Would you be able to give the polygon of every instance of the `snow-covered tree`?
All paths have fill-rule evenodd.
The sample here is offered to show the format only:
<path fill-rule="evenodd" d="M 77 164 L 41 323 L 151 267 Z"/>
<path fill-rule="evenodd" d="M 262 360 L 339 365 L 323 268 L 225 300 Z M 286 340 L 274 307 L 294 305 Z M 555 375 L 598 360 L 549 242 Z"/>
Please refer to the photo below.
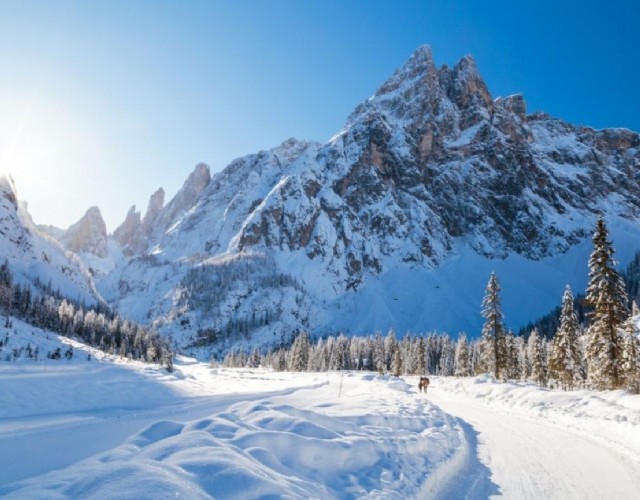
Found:
<path fill-rule="evenodd" d="M 470 363 L 469 348 L 465 332 L 460 334 L 456 345 L 455 356 L 455 376 L 460 377 L 470 376 Z"/>
<path fill-rule="evenodd" d="M 500 293 L 501 289 L 497 277 L 495 273 L 491 273 L 489 281 L 487 285 L 482 305 L 482 315 L 485 319 L 482 331 L 480 345 L 480 359 L 481 369 L 486 372 L 492 372 L 497 379 L 501 377 L 505 369 L 506 346 L 503 322 L 503 315 L 501 307 Z"/>
<path fill-rule="evenodd" d="M 384 340 L 380 332 L 377 332 L 374 340 L 373 351 L 373 363 L 375 370 L 382 374 L 386 371 L 386 361 Z"/>
<path fill-rule="evenodd" d="M 622 366 L 625 382 L 626 389 L 636 394 L 640 393 L 640 333 L 636 325 L 637 316 L 632 316 L 624 323 L 624 338 L 622 358 Z"/>
<path fill-rule="evenodd" d="M 546 386 L 547 382 L 547 368 L 546 351 L 543 338 L 538 333 L 537 329 L 534 329 L 530 334 L 527 345 L 528 355 L 531 362 L 531 379 L 541 386 Z"/>
<path fill-rule="evenodd" d="M 403 372 L 403 363 L 400 349 L 396 345 L 393 355 L 391 363 L 391 373 L 395 376 L 400 376 Z"/>
<path fill-rule="evenodd" d="M 628 317 L 627 296 L 623 280 L 615 269 L 614 252 L 603 217 L 599 218 L 593 238 L 594 249 L 589 259 L 589 281 L 586 297 L 587 304 L 592 308 L 586 353 L 589 383 L 595 389 L 608 389 L 621 388 L 625 382 L 622 373 L 622 351 L 623 337 L 620 327 Z"/>
<path fill-rule="evenodd" d="M 308 333 L 300 333 L 295 339 L 291 350 L 290 357 L 289 367 L 291 371 L 307 371 L 308 367 L 310 345 Z"/>
<path fill-rule="evenodd" d="M 420 375 L 426 374 L 426 350 L 423 336 L 420 336 L 415 346 L 416 352 L 415 354 L 416 358 L 416 373 Z"/>
<path fill-rule="evenodd" d="M 516 339 L 513 334 L 509 332 L 509 333 L 505 335 L 505 350 L 506 354 L 505 365 L 505 378 L 513 380 L 519 379 L 521 371 L 518 347 L 516 341 Z"/>
<path fill-rule="evenodd" d="M 561 383 L 564 390 L 572 390 L 575 384 L 580 382 L 581 376 L 581 352 L 579 343 L 580 327 L 574 307 L 574 297 L 568 284 L 563 295 L 560 317 L 560 325 L 555 335 L 553 345 L 549 357 L 549 368 L 553 377 Z"/>

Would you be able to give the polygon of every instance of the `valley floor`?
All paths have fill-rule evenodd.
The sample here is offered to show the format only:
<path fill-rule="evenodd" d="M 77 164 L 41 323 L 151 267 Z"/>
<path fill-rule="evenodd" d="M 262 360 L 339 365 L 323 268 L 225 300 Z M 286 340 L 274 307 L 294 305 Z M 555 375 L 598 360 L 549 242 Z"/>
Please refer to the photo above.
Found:
<path fill-rule="evenodd" d="M 0 362 L 0 496 L 10 498 L 373 498 L 604 498 L 628 499 L 640 497 L 640 397 L 620 392 L 603 393 L 547 391 L 528 384 L 499 384 L 486 377 L 463 379 L 433 378 L 427 395 L 417 393 L 417 377 L 396 378 L 367 373 L 280 373 L 264 370 L 214 368 L 185 358 L 179 360 L 173 373 L 140 363 L 109 360 L 95 351 L 90 361 L 85 347 L 77 345 L 73 360 Z"/>

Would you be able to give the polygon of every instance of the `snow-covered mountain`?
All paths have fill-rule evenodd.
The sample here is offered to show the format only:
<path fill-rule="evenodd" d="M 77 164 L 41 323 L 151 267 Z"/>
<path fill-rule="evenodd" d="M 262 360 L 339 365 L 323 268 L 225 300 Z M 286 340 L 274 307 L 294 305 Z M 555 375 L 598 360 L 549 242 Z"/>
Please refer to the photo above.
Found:
<path fill-rule="evenodd" d="M 586 283 L 586 266 L 596 214 L 605 213 L 622 264 L 640 248 L 640 135 L 625 129 L 598 130 L 572 125 L 542 113 L 528 114 L 522 95 L 493 98 L 469 55 L 452 68 L 435 66 L 430 47 L 423 46 L 348 117 L 345 127 L 325 144 L 289 139 L 274 149 L 239 158 L 211 178 L 207 165 L 199 164 L 175 197 L 167 205 L 161 188 L 151 198 L 144 217 L 133 207 L 113 236 L 120 250 L 110 249 L 111 264 L 98 278 L 99 292 L 124 315 L 143 322 L 154 322 L 182 348 L 198 346 L 204 354 L 212 343 L 229 347 L 240 341 L 266 344 L 285 340 L 296 331 L 366 333 L 394 327 L 399 333 L 437 329 L 478 335 L 481 322 L 480 303 L 489 272 L 496 271 L 502 283 L 507 325 L 515 328 L 544 313 L 559 302 L 566 282 L 579 291 Z M 112 259 L 114 252 L 122 252 L 127 258 Z"/>
<path fill-rule="evenodd" d="M 98 300 L 99 295 L 89 274 L 75 254 L 68 252 L 55 240 L 38 229 L 28 213 L 25 205 L 19 202 L 15 186 L 11 177 L 6 174 L 0 174 L 0 255 L 9 265 L 17 283 L 35 285 L 36 290 L 45 288 L 51 285 L 51 290 L 58 290 L 69 298 L 94 305 Z"/>
<path fill-rule="evenodd" d="M 539 112 L 528 116 L 522 95 L 493 99 L 469 55 L 452 68 L 435 66 L 429 46 L 421 47 L 372 97 L 355 108 L 343 129 L 326 144 L 290 139 L 274 149 L 237 159 L 209 181 L 208 168 L 200 164 L 173 201 L 163 207 L 163 190 L 153 194 L 144 220 L 133 209 L 115 235 L 132 258 L 99 285 L 110 302 L 141 320 L 157 319 L 183 346 L 258 335 L 265 343 L 297 330 L 366 332 L 393 327 L 401 332 L 433 329 L 466 330 L 475 335 L 480 324 L 479 305 L 489 271 L 496 270 L 503 282 L 507 322 L 514 327 L 545 312 L 559 301 L 565 282 L 584 287 L 591 234 L 596 214 L 606 213 L 621 261 L 628 260 L 638 247 L 640 204 L 640 136 L 625 129 L 598 130 L 569 124 Z"/>

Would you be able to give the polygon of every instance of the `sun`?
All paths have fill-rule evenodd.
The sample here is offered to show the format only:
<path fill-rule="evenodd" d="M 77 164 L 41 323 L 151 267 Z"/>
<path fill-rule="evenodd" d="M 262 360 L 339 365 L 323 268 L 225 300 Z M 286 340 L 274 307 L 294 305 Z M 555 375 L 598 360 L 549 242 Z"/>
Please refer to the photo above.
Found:
<path fill-rule="evenodd" d="M 3 111 L 0 115 L 0 172 L 7 173 L 13 178 L 20 198 L 29 202 L 29 206 L 38 212 L 38 219 L 61 218 L 65 219 L 64 212 L 72 202 L 72 198 L 80 196 L 76 186 L 74 186 L 75 194 L 68 192 L 73 179 L 77 179 L 90 168 L 91 160 L 87 145 L 89 134 L 85 125 L 84 129 L 76 111 L 69 106 L 47 100 L 37 94 L 0 92 L 0 107 Z"/>

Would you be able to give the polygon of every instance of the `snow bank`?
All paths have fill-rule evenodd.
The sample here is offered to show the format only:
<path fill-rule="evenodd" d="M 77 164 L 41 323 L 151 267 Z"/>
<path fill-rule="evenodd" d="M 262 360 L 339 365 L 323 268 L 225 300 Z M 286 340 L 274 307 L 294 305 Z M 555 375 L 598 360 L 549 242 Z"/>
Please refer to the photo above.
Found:
<path fill-rule="evenodd" d="M 462 378 L 442 377 L 435 380 L 434 389 L 452 395 L 479 400 L 485 405 L 493 407 L 501 412 L 516 414 L 529 419 L 543 419 L 595 440 L 603 441 L 628 454 L 640 459 L 640 395 L 633 395 L 623 391 L 606 391 L 602 392 L 579 390 L 568 392 L 543 388 L 531 383 L 497 383 L 491 376 L 486 375 L 473 378 Z"/>

